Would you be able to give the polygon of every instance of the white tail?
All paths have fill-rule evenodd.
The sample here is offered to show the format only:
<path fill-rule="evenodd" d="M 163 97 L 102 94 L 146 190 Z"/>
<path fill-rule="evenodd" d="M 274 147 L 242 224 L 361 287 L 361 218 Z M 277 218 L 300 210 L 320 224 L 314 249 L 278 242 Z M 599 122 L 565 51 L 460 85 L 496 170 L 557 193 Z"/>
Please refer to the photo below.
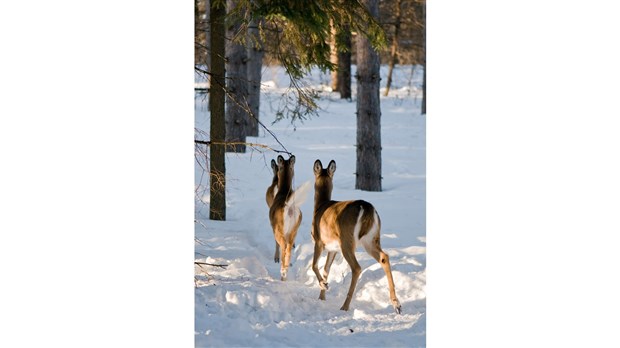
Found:
<path fill-rule="evenodd" d="M 311 182 L 307 181 L 295 190 L 288 198 L 285 203 L 284 210 L 284 234 L 288 235 L 296 224 L 298 220 L 301 221 L 301 213 L 300 206 L 305 202 L 310 186 Z M 295 245 L 293 242 L 293 249 Z"/>
<path fill-rule="evenodd" d="M 288 208 L 292 208 L 299 209 L 306 199 L 309 191 L 311 187 L 311 180 L 305 182 L 296 189 L 289 197 L 286 202 L 285 206 Z"/>
<path fill-rule="evenodd" d="M 358 245 L 362 245 L 367 252 L 380 264 L 386 273 L 389 289 L 390 299 L 396 313 L 401 314 L 401 306 L 395 294 L 394 284 L 388 255 L 382 251 L 380 244 L 380 218 L 374 207 L 368 202 L 361 200 L 340 202 L 331 200 L 331 195 L 333 187 L 333 176 L 336 169 L 336 162 L 331 160 L 327 169 L 324 169 L 320 160 L 316 160 L 314 165 L 315 181 L 315 197 L 314 214 L 311 232 L 315 245 L 312 267 L 321 288 L 319 299 L 325 300 L 325 292 L 328 288 L 327 279 L 331 265 L 338 251 L 342 252 L 343 256 L 351 268 L 352 272 L 352 279 L 346 299 L 341 309 L 348 310 L 358 280 L 361 273 L 361 268 L 355 256 L 355 250 Z M 322 275 L 317 266 L 319 258 L 325 248 L 328 252 L 327 258 Z"/>

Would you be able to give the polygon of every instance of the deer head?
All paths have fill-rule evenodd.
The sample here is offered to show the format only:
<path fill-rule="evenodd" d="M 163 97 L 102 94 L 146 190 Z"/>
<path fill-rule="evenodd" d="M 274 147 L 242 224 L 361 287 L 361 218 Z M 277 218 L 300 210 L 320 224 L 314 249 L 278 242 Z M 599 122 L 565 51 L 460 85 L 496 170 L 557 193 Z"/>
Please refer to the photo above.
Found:
<path fill-rule="evenodd" d="M 317 159 L 314 164 L 315 184 L 315 210 L 317 205 L 327 201 L 331 200 L 331 196 L 333 188 L 333 176 L 335 172 L 336 168 L 336 162 L 333 160 L 330 161 L 326 169 L 323 168 L 321 161 Z"/>
<path fill-rule="evenodd" d="M 286 194 L 291 189 L 292 181 L 294 176 L 294 172 L 295 156 L 293 155 L 286 161 L 280 154 L 277 158 L 277 166 L 278 188 L 279 193 L 285 189 Z"/>

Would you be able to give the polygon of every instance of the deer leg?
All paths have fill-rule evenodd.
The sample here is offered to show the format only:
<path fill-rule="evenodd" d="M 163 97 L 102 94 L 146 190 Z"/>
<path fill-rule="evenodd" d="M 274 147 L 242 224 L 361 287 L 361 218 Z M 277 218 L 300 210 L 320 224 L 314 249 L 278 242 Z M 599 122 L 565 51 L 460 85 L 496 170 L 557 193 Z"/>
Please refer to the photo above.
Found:
<path fill-rule="evenodd" d="M 318 266 L 318 260 L 322 253 L 324 247 L 321 241 L 315 241 L 314 253 L 313 257 L 312 268 L 316 276 L 318 281 L 321 288 L 319 299 L 321 300 L 325 300 L 325 291 L 328 287 L 326 281 L 322 277 L 319 271 Z"/>
<path fill-rule="evenodd" d="M 397 314 L 401 314 L 401 305 L 399 301 L 396 296 L 395 291 L 394 283 L 392 275 L 391 268 L 389 261 L 389 256 L 381 249 L 379 240 L 378 238 L 373 241 L 372 245 L 368 246 L 364 245 L 366 250 L 382 267 L 386 275 L 388 283 L 390 299 L 394 309 Z"/>
<path fill-rule="evenodd" d="M 345 259 L 350 266 L 352 271 L 352 277 L 350 287 L 345 301 L 343 305 L 340 309 L 346 311 L 348 311 L 350 303 L 352 299 L 353 294 L 361 272 L 361 268 L 355 257 L 355 253 L 354 249 L 343 250 L 343 248 L 342 252 Z"/>
<path fill-rule="evenodd" d="M 287 243 L 285 238 L 283 234 L 279 231 L 273 234 L 279 247 L 277 248 L 282 250 L 282 258 L 283 262 L 281 264 L 281 280 L 286 280 L 286 271 L 288 267 L 284 261 L 286 258 L 286 245 Z"/>
<path fill-rule="evenodd" d="M 392 275 L 391 268 L 388 255 L 382 251 L 380 253 L 380 259 L 379 261 L 385 272 L 387 277 L 389 288 L 390 299 L 394 308 L 394 309 L 397 314 L 401 314 L 401 305 L 399 301 L 396 296 L 395 292 L 394 283 Z"/>
<path fill-rule="evenodd" d="M 280 261 L 280 248 L 278 243 L 276 240 L 275 244 L 275 248 L 274 261 L 275 263 L 279 263 Z"/>
<path fill-rule="evenodd" d="M 299 217 L 295 225 L 292 229 L 287 236 L 287 244 L 288 250 L 289 250 L 287 254 L 288 258 L 285 262 L 290 266 L 291 265 L 290 260 L 291 255 L 292 251 L 295 247 L 295 240 L 297 232 L 301 223 L 301 210 L 299 213 Z"/>
<path fill-rule="evenodd" d="M 326 263 L 323 270 L 322 275 L 322 281 L 320 281 L 321 287 L 321 291 L 319 299 L 324 300 L 325 300 L 325 293 L 328 288 L 328 283 L 327 281 L 330 267 L 336 255 L 336 252 L 328 252 L 327 257 Z"/>
<path fill-rule="evenodd" d="M 327 281 L 328 275 L 332 264 L 334 260 L 337 253 L 338 252 L 328 252 L 326 262 L 323 270 L 322 275 L 325 281 L 326 283 Z"/>
<path fill-rule="evenodd" d="M 289 241 L 285 241 L 285 245 L 283 247 L 283 255 L 281 267 L 281 280 L 284 281 L 287 279 L 288 268 L 289 268 L 290 263 L 291 249 L 292 245 Z"/>

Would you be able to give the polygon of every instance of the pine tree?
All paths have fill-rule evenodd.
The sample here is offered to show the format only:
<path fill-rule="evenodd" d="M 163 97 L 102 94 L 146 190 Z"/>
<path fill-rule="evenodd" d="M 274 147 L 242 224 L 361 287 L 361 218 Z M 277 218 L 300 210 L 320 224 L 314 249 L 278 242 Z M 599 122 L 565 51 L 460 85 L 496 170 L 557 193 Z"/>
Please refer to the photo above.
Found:
<path fill-rule="evenodd" d="M 379 90 L 380 76 L 379 71 L 380 65 L 379 56 L 366 37 L 358 34 L 357 41 L 357 143 L 356 188 L 367 191 L 381 191 L 381 129 L 380 118 L 381 114 Z M 361 2 L 366 5 L 370 13 L 374 16 L 378 16 L 378 0 L 365 0 Z"/>
<path fill-rule="evenodd" d="M 210 164 L 210 219 L 215 220 L 226 220 L 226 184 L 225 177 L 226 173 L 225 164 L 225 64 L 224 60 L 225 54 L 225 27 L 224 20 L 226 11 L 224 3 L 220 3 L 215 1 L 210 1 L 210 26 L 211 30 L 210 41 L 210 57 L 211 65 L 209 65 L 211 81 L 210 86 L 209 101 L 211 117 L 210 130 L 211 141 L 209 158 Z"/>
<path fill-rule="evenodd" d="M 240 42 L 240 38 L 244 33 L 240 31 L 241 23 L 237 21 L 230 21 L 227 30 L 226 55 L 226 68 L 227 72 L 226 79 L 227 92 L 226 105 L 226 142 L 231 143 L 226 148 L 226 152 L 246 152 L 246 141 L 247 129 L 249 125 L 249 116 L 247 111 L 248 89 L 247 66 L 247 53 L 245 45 Z M 229 11 L 233 11 L 238 5 L 238 0 L 227 0 L 227 6 Z"/>

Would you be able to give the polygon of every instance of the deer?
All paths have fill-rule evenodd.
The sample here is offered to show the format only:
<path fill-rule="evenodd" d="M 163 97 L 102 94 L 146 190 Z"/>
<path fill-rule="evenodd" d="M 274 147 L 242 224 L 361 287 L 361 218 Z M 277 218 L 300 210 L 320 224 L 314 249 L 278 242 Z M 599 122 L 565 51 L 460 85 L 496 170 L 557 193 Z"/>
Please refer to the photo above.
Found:
<path fill-rule="evenodd" d="M 277 174 L 277 192 L 274 197 L 269 210 L 269 217 L 271 226 L 273 230 L 276 247 L 274 258 L 275 263 L 280 262 L 280 249 L 282 250 L 281 277 L 282 282 L 286 280 L 290 261 L 292 247 L 293 247 L 296 235 L 302 220 L 302 214 L 300 207 L 305 200 L 310 182 L 306 182 L 295 191 L 292 187 L 292 182 L 294 175 L 295 156 L 291 155 L 287 161 L 280 154 L 277 158 L 276 172 Z"/>
<path fill-rule="evenodd" d="M 321 161 L 317 159 L 313 166 L 315 177 L 314 214 L 311 229 L 311 235 L 314 242 L 314 251 L 312 268 L 318 280 L 320 288 L 319 300 L 325 300 L 325 293 L 328 288 L 327 280 L 330 268 L 337 253 L 341 252 L 352 271 L 351 283 L 344 303 L 340 309 L 348 311 L 361 272 L 361 268 L 356 258 L 355 253 L 357 246 L 361 245 L 382 267 L 387 277 L 391 303 L 396 313 L 401 315 L 401 305 L 396 296 L 389 258 L 380 245 L 380 233 L 381 223 L 379 215 L 372 204 L 363 200 L 335 201 L 331 199 L 333 187 L 333 177 L 336 170 L 336 162 L 331 159 L 327 168 L 323 168 Z M 326 261 L 323 271 L 319 273 L 318 261 L 324 249 L 328 250 Z"/>

